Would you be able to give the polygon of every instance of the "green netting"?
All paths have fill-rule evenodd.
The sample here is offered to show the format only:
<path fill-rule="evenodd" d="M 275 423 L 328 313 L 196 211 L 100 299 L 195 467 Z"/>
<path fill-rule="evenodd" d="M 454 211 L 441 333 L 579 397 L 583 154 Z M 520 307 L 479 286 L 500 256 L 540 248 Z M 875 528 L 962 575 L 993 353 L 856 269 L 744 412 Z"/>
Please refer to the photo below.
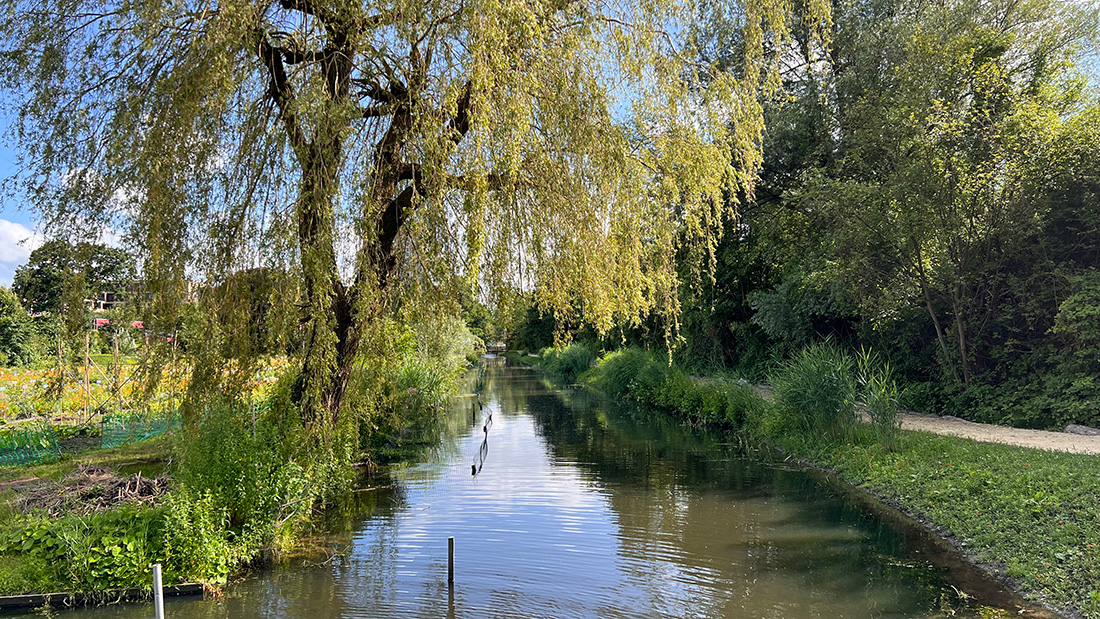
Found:
<path fill-rule="evenodd" d="M 19 466 L 56 460 L 60 455 L 56 433 L 48 423 L 42 423 L 4 430 L 0 435 L 0 466 Z"/>
<path fill-rule="evenodd" d="M 180 425 L 179 415 L 174 411 L 170 413 L 147 415 L 129 413 L 125 414 L 108 414 L 103 417 L 102 426 L 102 448 L 109 448 L 135 442 L 139 442 L 167 432 L 178 429 Z"/>

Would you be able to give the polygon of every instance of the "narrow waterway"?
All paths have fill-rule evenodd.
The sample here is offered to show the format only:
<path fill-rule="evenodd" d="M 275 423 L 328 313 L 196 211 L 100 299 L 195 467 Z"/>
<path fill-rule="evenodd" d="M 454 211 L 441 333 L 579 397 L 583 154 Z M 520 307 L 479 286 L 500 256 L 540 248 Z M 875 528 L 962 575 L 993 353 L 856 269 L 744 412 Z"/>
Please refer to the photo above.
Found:
<path fill-rule="evenodd" d="M 168 600 L 167 615 L 173 619 L 209 617 L 395 618 L 572 617 L 838 618 L 851 617 L 991 617 L 1004 611 L 969 603 L 942 570 L 909 553 L 904 537 L 807 473 L 766 463 L 720 436 L 683 428 L 674 422 L 631 408 L 608 404 L 582 392 L 556 389 L 529 370 L 490 360 L 481 409 L 474 395 L 459 396 L 444 424 L 441 443 L 424 462 L 394 471 L 391 480 L 371 482 L 344 511 L 332 514 L 333 537 L 320 541 L 312 558 L 252 574 L 217 601 Z M 123 605 L 63 613 L 89 618 L 152 616 L 149 605 Z M 453 589 L 447 586 L 447 537 L 456 538 L 456 574 Z"/>

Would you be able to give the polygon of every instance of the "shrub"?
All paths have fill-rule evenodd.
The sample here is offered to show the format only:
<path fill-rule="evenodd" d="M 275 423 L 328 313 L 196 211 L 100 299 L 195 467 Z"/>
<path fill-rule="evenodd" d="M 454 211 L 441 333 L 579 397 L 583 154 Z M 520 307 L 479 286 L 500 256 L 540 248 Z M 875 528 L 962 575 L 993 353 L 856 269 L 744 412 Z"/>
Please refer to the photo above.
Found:
<path fill-rule="evenodd" d="M 550 371 L 560 376 L 568 382 L 576 382 L 583 373 L 590 369 L 597 359 L 595 352 L 584 344 L 575 343 L 562 348 L 547 348 L 540 352 L 541 365 Z"/>
<path fill-rule="evenodd" d="M 426 319 L 411 326 L 390 322 L 384 326 L 378 341 L 381 348 L 372 351 L 366 358 L 365 368 L 354 382 L 357 388 L 354 404 L 358 426 L 359 459 L 376 461 L 409 456 L 409 450 L 416 450 L 433 441 L 439 416 L 457 390 L 460 378 L 468 367 L 468 357 L 484 350 L 482 342 L 472 335 L 462 320 L 447 318 Z"/>
<path fill-rule="evenodd" d="M 210 492 L 197 496 L 183 489 L 169 495 L 165 510 L 164 560 L 165 564 L 165 580 L 169 582 L 183 581 L 190 582 L 202 581 L 218 584 L 227 582 L 232 563 L 232 552 L 227 535 L 228 520 L 226 511 Z"/>
<path fill-rule="evenodd" d="M 771 383 L 778 414 L 789 417 L 794 427 L 808 436 L 820 436 L 834 438 L 844 435 L 856 423 L 855 406 L 855 385 L 852 360 L 842 351 L 826 343 L 807 347 L 784 365 L 771 377 Z M 780 427 L 788 426 L 785 421 L 772 420 Z"/>
<path fill-rule="evenodd" d="M 650 397 L 647 401 L 652 404 L 671 410 L 678 410 L 689 414 L 696 406 L 695 397 L 695 385 L 689 376 L 679 368 L 671 367 L 666 366 L 660 374 L 661 380 L 650 389 Z"/>
<path fill-rule="evenodd" d="M 114 510 L 95 513 L 85 517 L 69 516 L 54 518 L 38 515 L 16 516 L 0 534 L 0 554 L 6 563 L 12 555 L 16 557 L 14 574 L 8 574 L 9 586 L 20 586 L 23 590 L 56 590 L 60 588 L 85 592 L 96 592 L 114 588 L 135 587 L 148 588 L 151 581 L 151 563 L 162 562 L 166 566 L 166 577 L 174 579 L 179 575 L 168 560 L 163 543 L 167 511 L 162 508 L 146 508 L 129 505 Z"/>
<path fill-rule="evenodd" d="M 281 446 L 296 444 L 293 429 L 277 423 L 294 415 L 278 416 L 286 411 L 255 412 L 249 407 L 225 401 L 211 403 L 198 427 L 180 432 L 187 437 L 177 442 L 180 461 L 178 479 L 187 491 L 199 497 L 206 495 L 216 497 L 214 508 L 224 510 L 228 527 L 234 531 L 237 544 L 242 546 L 241 555 L 247 555 L 273 543 L 278 529 L 283 523 L 308 515 L 313 502 L 325 488 L 322 471 L 311 462 L 310 472 L 280 451 Z"/>
<path fill-rule="evenodd" d="M 592 375 L 592 382 L 597 388 L 611 396 L 639 399 L 639 393 L 663 381 L 663 374 L 659 381 L 655 374 L 660 372 L 652 362 L 651 355 L 638 348 L 628 348 L 608 353 L 598 361 L 597 371 Z M 639 379 L 645 379 L 644 387 L 639 383 Z"/>
<path fill-rule="evenodd" d="M 752 418 L 757 417 L 766 409 L 768 403 L 748 384 L 726 382 L 725 387 L 725 393 L 728 400 L 727 415 L 728 422 L 737 427 L 744 427 Z"/>
<path fill-rule="evenodd" d="M 681 368 L 668 362 L 668 358 L 635 348 L 630 348 L 606 354 L 589 376 L 591 384 L 611 396 L 629 398 L 674 412 L 691 421 L 739 427 L 747 417 L 757 414 L 766 404 L 750 386 L 721 379 L 702 380 L 693 378 Z"/>

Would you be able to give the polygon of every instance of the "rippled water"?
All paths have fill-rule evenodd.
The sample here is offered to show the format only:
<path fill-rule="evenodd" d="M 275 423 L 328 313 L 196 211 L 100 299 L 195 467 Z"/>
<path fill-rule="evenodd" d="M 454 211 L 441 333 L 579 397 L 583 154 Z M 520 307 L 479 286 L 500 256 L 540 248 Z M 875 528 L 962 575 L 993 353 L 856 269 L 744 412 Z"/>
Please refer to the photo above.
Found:
<path fill-rule="evenodd" d="M 168 600 L 168 617 L 466 617 L 678 617 L 795 618 L 989 616 L 997 609 L 965 604 L 942 571 L 906 553 L 902 535 L 850 505 L 838 490 L 827 488 L 806 473 L 770 465 L 725 442 L 725 437 L 685 429 L 641 411 L 604 404 L 583 393 L 556 390 L 527 369 L 507 367 L 500 360 L 489 368 L 482 411 L 471 394 L 458 398 L 444 428 L 442 443 L 424 463 L 397 470 L 391 479 L 363 489 L 343 513 L 333 514 L 333 538 L 318 542 L 320 558 L 254 573 L 218 601 Z M 152 614 L 148 604 L 72 611 L 87 617 L 144 617 Z M 447 537 L 456 538 L 456 574 L 453 589 L 447 586 Z"/>

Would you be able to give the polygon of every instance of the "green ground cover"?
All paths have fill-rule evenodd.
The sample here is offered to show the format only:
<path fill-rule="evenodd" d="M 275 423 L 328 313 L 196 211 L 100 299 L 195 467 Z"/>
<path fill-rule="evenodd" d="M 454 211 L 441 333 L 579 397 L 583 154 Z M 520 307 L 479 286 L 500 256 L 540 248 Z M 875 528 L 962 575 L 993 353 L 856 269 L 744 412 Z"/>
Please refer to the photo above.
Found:
<path fill-rule="evenodd" d="M 1045 451 L 902 430 L 881 411 L 891 407 L 891 387 L 881 380 L 888 372 L 869 372 L 866 362 L 838 360 L 831 366 L 822 362 L 836 351 L 810 351 L 779 368 L 769 379 L 777 390 L 772 401 L 765 401 L 752 386 L 726 378 L 698 378 L 669 363 L 667 357 L 629 348 L 607 354 L 579 376 L 581 382 L 614 397 L 633 399 L 655 406 L 694 424 L 718 425 L 765 442 L 832 473 L 909 515 L 951 541 L 974 562 L 1020 591 L 1025 597 L 1092 619 L 1100 615 L 1100 457 Z M 555 353 L 528 360 L 561 375 L 561 359 L 580 359 L 584 353 Z M 877 409 L 878 423 L 861 423 L 854 414 L 856 404 Z M 814 411 L 805 411 L 799 400 L 812 394 L 818 400 Z M 575 371 L 573 362 L 564 364 L 568 371 Z"/>
<path fill-rule="evenodd" d="M 101 447 L 76 454 L 62 448 L 56 462 L 0 467 L 0 595 L 60 591 L 95 593 L 121 588 L 150 588 L 152 563 L 163 565 L 165 583 L 200 582 L 219 587 L 241 572 L 295 550 L 303 539 L 322 525 L 325 511 L 343 512 L 354 479 L 353 462 L 375 465 L 382 455 L 403 454 L 437 439 L 438 413 L 468 374 L 468 356 L 477 350 L 465 331 L 440 343 L 401 326 L 390 341 L 393 354 L 382 355 L 355 377 L 358 402 L 325 444 L 306 426 L 292 396 L 297 373 L 272 370 L 246 386 L 250 398 L 213 397 L 192 424 L 152 423 L 140 416 L 135 423 L 105 424 Z M 154 438 L 110 448 L 121 441 L 143 439 L 150 434 Z M 82 443 L 99 443 L 95 437 L 83 436 Z"/>
<path fill-rule="evenodd" d="M 1086 617 L 1100 617 L 1100 489 L 1100 459 L 1095 456 L 1045 451 L 920 432 L 901 431 L 891 448 L 865 436 L 832 445 L 813 445 L 796 437 L 775 437 L 772 443 L 816 465 L 831 469 L 840 477 L 905 512 L 954 542 L 970 559 L 1008 582 L 1028 597 L 1061 609 L 1071 609 Z"/>

